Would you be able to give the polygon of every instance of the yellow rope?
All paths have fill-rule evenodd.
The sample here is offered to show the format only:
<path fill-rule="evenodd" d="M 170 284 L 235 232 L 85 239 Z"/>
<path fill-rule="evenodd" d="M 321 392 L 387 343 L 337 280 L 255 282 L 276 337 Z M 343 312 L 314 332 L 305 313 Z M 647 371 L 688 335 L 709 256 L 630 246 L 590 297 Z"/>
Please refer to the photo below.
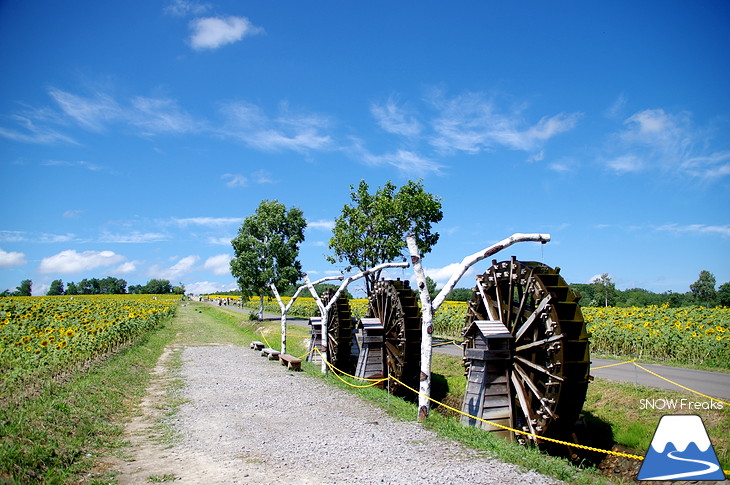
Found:
<path fill-rule="evenodd" d="M 635 366 L 663 380 L 667 382 L 677 386 L 683 389 L 703 397 L 716 401 L 725 405 L 730 406 L 730 403 L 721 400 L 701 393 L 679 384 L 664 377 L 640 365 L 633 361 L 634 366 Z"/>
<path fill-rule="evenodd" d="M 591 370 L 595 370 L 618 366 L 626 364 L 635 362 L 636 359 L 633 359 L 633 360 L 606 365 L 597 367 L 591 367 Z"/>
<path fill-rule="evenodd" d="M 336 368 L 326 360 L 324 360 L 333 373 L 340 381 L 353 388 L 365 388 L 375 386 L 390 379 L 418 395 L 426 397 L 430 401 L 439 406 L 454 412 L 504 430 L 541 440 L 580 449 L 642 461 L 644 457 L 637 455 L 609 450 L 573 443 L 538 435 L 506 426 L 475 416 L 471 415 L 453 407 L 440 402 L 414 389 L 392 376 L 388 378 L 376 379 L 363 378 L 351 375 Z M 730 406 L 730 403 L 725 402 L 695 391 L 663 377 L 655 373 L 636 363 L 635 359 L 630 361 L 622 362 L 594 368 L 592 369 L 599 369 L 631 363 L 637 367 L 657 377 L 688 391 Z M 363 385 L 358 385 L 348 382 L 339 375 L 341 374 L 351 378 L 363 381 L 369 381 L 371 384 Z M 302 359 L 308 355 L 313 351 L 317 351 L 322 357 L 322 354 L 316 346 L 301 358 Z M 450 342 L 434 345 L 435 346 L 451 344 L 456 342 L 452 341 Z M 725 474 L 730 474 L 730 471 L 723 470 Z"/>
<path fill-rule="evenodd" d="M 418 391 L 403 383 L 394 377 L 390 376 L 394 381 L 406 388 L 417 394 L 425 397 L 432 402 L 452 411 L 499 428 L 542 440 L 564 445 L 596 452 L 614 455 L 637 460 L 645 460 L 642 456 L 624 453 L 587 446 L 537 435 L 527 432 L 509 427 L 471 415 L 462 411 L 437 401 L 428 396 L 426 396 Z"/>
<path fill-rule="evenodd" d="M 596 367 L 591 368 L 591 370 L 596 370 L 616 366 L 632 363 L 636 367 L 665 381 L 672 384 L 677 386 L 687 391 L 709 399 L 723 404 L 724 405 L 730 406 L 730 403 L 724 401 L 704 394 L 697 391 L 691 389 L 678 383 L 666 378 L 650 370 L 637 363 L 636 364 L 636 359 L 632 359 L 632 360 Z"/>

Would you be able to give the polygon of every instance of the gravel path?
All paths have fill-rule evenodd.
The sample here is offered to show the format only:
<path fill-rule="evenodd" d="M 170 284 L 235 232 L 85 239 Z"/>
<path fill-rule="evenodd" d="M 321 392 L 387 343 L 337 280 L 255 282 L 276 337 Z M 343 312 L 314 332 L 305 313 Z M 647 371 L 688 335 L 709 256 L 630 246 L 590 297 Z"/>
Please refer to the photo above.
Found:
<path fill-rule="evenodd" d="M 267 360 L 251 349 L 229 346 L 186 347 L 182 352 L 185 404 L 177 411 L 174 429 L 182 437 L 171 447 L 138 443 L 135 454 L 120 467 L 119 483 L 142 483 L 152 479 L 175 478 L 175 483 L 238 484 L 446 484 L 558 483 L 548 477 L 507 464 L 439 437 L 414 422 L 398 422 L 389 417 L 381 410 L 340 389 L 333 388 L 312 377 L 288 371 L 277 362 Z"/>

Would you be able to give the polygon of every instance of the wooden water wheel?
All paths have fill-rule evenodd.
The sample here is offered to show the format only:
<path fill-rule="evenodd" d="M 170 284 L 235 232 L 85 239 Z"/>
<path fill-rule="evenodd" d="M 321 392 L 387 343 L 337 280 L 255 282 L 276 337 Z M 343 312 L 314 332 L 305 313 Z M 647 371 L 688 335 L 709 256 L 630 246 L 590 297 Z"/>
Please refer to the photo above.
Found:
<path fill-rule="evenodd" d="M 507 337 L 504 351 L 493 351 L 484 355 L 499 355 L 503 360 L 504 376 L 489 376 L 489 369 L 500 369 L 492 364 L 482 366 L 483 380 L 488 383 L 502 381 L 506 391 L 504 415 L 510 427 L 545 437 L 564 438 L 572 430 L 584 403 L 588 384 L 590 364 L 588 334 L 579 304 L 580 295 L 569 287 L 559 273 L 559 268 L 553 268 L 537 262 L 519 262 L 512 257 L 511 261 L 495 262 L 484 274 L 479 276 L 467 310 L 464 347 L 467 376 L 471 366 L 482 363 L 466 358 L 479 354 L 476 328 L 498 327 L 507 330 L 496 337 Z M 517 434 L 513 437 L 523 443 L 539 443 L 539 438 Z M 488 398 L 484 398 L 478 410 L 486 415 L 485 407 Z M 482 392 L 491 385 L 482 383 Z M 479 401 L 472 395 L 469 399 L 473 402 Z M 505 433 L 495 427 L 493 431 Z"/>
<path fill-rule="evenodd" d="M 348 298 L 341 293 L 337 300 L 328 313 L 327 324 L 327 343 L 328 359 L 331 364 L 337 369 L 352 375 L 354 369 L 354 363 L 351 358 L 351 350 L 353 331 L 353 324 L 351 316 L 351 310 Z M 335 290 L 331 289 L 326 289 L 321 296 L 322 303 L 326 306 L 335 294 Z"/>
<path fill-rule="evenodd" d="M 384 328 L 384 336 L 385 362 L 389 374 L 414 389 L 418 389 L 420 369 L 421 333 L 421 312 L 417 302 L 417 294 L 411 289 L 408 281 L 394 280 L 383 280 L 375 284 L 369 297 L 367 317 L 379 319 Z M 390 387 L 392 393 L 404 396 L 412 396 L 412 392 L 392 381 Z"/>

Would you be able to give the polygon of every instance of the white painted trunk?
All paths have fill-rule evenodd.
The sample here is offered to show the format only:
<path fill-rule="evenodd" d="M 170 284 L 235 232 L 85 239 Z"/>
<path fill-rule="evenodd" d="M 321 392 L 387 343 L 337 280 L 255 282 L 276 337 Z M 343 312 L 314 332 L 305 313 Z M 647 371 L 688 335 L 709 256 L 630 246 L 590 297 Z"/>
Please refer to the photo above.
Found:
<path fill-rule="evenodd" d="M 415 277 L 417 282 L 422 308 L 422 333 L 421 366 L 418 419 L 423 421 L 428 415 L 430 404 L 431 375 L 433 315 L 444 301 L 449 292 L 453 289 L 468 268 L 480 261 L 518 242 L 525 242 L 529 241 L 545 243 L 551 240 L 550 234 L 530 234 L 516 233 L 511 236 L 478 252 L 464 258 L 450 278 L 432 302 L 426 285 L 425 273 L 422 267 L 421 260 L 414 235 L 407 235 L 406 240 L 413 264 Z"/>

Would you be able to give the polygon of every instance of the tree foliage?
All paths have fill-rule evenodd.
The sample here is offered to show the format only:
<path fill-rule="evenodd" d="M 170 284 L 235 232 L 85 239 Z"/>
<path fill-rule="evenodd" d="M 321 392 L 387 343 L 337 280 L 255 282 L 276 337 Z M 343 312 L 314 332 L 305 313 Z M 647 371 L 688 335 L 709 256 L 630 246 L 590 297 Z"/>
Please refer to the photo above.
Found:
<path fill-rule="evenodd" d="M 715 276 L 710 271 L 702 270 L 697 281 L 690 285 L 690 290 L 695 297 L 698 303 L 703 304 L 708 307 L 714 302 L 716 296 L 716 292 L 715 288 L 716 280 Z"/>
<path fill-rule="evenodd" d="M 604 306 L 606 307 L 614 305 L 615 295 L 616 292 L 615 285 L 608 273 L 604 273 L 594 279 L 592 284 L 594 288 L 594 296 L 592 306 Z"/>
<path fill-rule="evenodd" d="M 259 205 L 254 214 L 246 218 L 239 229 L 237 236 L 231 241 L 235 255 L 230 264 L 232 276 L 236 277 L 243 294 L 248 296 L 257 295 L 262 297 L 269 292 L 269 286 L 272 282 L 280 289 L 295 283 L 301 277 L 301 264 L 298 260 L 299 246 L 304 240 L 304 231 L 306 224 L 302 211 L 295 207 L 288 208 L 276 200 L 264 200 Z"/>
<path fill-rule="evenodd" d="M 405 261 L 407 255 L 405 237 L 409 233 L 414 234 L 421 255 L 428 253 L 438 240 L 439 234 L 431 231 L 432 225 L 440 221 L 443 216 L 440 198 L 426 192 L 421 181 L 416 182 L 410 181 L 399 189 L 393 183 L 388 182 L 371 195 L 367 181 L 362 180 L 357 187 L 350 186 L 352 203 L 344 206 L 340 215 L 336 220 L 329 246 L 335 255 L 327 256 L 327 260 L 333 264 L 344 261 L 348 264 L 344 270 L 349 272 L 353 267 L 363 271 L 379 264 L 398 260 Z M 365 277 L 367 294 L 381 275 L 379 271 Z"/>
<path fill-rule="evenodd" d="M 58 279 L 53 281 L 52 281 L 49 289 L 46 295 L 50 295 L 54 296 L 59 295 L 64 295 L 64 290 L 65 292 L 64 286 L 62 280 Z"/>

